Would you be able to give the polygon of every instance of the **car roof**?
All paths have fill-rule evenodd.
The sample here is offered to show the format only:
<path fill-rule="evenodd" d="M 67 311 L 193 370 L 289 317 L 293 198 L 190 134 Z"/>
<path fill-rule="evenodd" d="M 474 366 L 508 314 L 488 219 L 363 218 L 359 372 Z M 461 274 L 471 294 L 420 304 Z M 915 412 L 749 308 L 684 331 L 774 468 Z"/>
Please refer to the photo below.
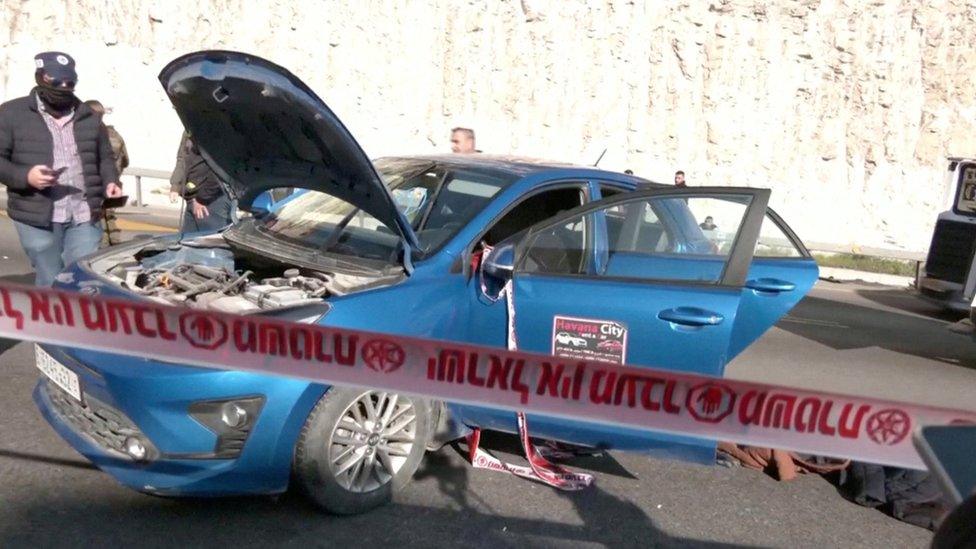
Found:
<path fill-rule="evenodd" d="M 601 175 L 638 185 L 648 185 L 653 186 L 662 185 L 636 176 L 601 169 L 591 166 L 584 166 L 558 161 L 526 157 L 477 153 L 475 154 L 451 154 L 384 157 L 384 160 L 415 160 L 455 168 L 462 168 L 488 174 L 502 175 L 512 179 L 518 179 L 533 175 L 545 174 L 557 176 L 565 172 L 572 172 L 579 177 L 581 171 L 590 173 L 586 175 L 595 177 Z"/>

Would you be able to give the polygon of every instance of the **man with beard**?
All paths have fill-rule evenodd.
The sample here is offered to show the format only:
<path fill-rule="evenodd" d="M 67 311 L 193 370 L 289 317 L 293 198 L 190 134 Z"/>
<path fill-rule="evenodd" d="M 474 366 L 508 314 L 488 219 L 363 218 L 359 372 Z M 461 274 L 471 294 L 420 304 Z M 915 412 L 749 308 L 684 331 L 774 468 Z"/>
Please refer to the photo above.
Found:
<path fill-rule="evenodd" d="M 64 266 L 97 250 L 101 236 L 100 222 L 104 198 L 122 196 L 122 191 L 107 130 L 99 117 L 73 94 L 77 79 L 74 60 L 68 55 L 60 52 L 45 52 L 35 56 L 35 87 L 27 96 L 0 104 L 0 182 L 7 186 L 8 214 L 16 227 L 20 241 L 36 272 L 35 284 L 48 287 Z"/>
<path fill-rule="evenodd" d="M 686 187 L 685 172 L 681 170 L 677 170 L 674 175 L 674 185 L 677 187 Z"/>

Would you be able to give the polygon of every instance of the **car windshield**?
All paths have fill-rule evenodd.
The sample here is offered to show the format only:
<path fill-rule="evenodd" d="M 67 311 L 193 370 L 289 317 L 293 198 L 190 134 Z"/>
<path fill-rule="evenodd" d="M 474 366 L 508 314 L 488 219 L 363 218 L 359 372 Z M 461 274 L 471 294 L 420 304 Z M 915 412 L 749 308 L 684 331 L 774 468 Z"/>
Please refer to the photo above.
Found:
<path fill-rule="evenodd" d="M 420 247 L 413 258 L 421 259 L 434 253 L 473 218 L 500 190 L 512 182 L 513 178 L 467 170 L 416 159 L 380 159 L 375 162 L 376 167 L 393 197 L 395 203 L 410 223 L 417 235 Z M 300 191 L 284 205 L 263 219 L 263 229 L 284 240 L 322 252 L 395 263 L 401 249 L 401 242 L 394 230 L 384 225 L 371 215 L 343 200 L 317 191 Z"/>

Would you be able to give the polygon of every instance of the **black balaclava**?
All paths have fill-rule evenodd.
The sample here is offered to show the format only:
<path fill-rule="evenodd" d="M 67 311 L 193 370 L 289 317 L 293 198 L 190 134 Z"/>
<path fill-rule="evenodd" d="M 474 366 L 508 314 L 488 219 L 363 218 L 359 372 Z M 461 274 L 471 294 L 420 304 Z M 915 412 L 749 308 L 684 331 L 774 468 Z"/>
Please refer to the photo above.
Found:
<path fill-rule="evenodd" d="M 42 71 L 37 71 L 36 76 L 37 87 L 35 89 L 39 98 L 53 113 L 66 113 L 79 101 L 75 95 L 73 88 L 55 87 L 45 82 Z"/>
<path fill-rule="evenodd" d="M 72 90 L 61 88 L 53 88 L 38 86 L 37 91 L 38 95 L 44 104 L 54 111 L 61 112 L 67 111 L 78 101 Z"/>

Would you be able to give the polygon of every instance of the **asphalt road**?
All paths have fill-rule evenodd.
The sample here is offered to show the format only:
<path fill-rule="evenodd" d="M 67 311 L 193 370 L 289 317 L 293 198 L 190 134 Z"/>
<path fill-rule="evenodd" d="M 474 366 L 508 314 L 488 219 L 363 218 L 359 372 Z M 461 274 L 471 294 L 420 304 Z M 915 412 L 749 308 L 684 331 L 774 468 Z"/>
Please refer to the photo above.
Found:
<path fill-rule="evenodd" d="M 415 479 L 399 496 L 397 503 L 362 516 L 341 518 L 319 514 L 298 495 L 210 500 L 161 499 L 127 490 L 88 464 L 47 426 L 29 398 L 37 377 L 30 344 L 0 341 L 0 546 L 122 545 L 129 546 L 217 545 L 243 547 L 282 544 L 294 546 L 354 544 L 410 546 L 679 546 L 922 547 L 930 541 L 931 533 L 845 501 L 825 479 L 809 475 L 785 484 L 748 469 L 690 465 L 622 453 L 579 460 L 572 465 L 596 473 L 596 486 L 579 493 L 563 493 L 524 480 L 470 468 L 455 447 L 429 454 Z M 969 336 L 952 332 L 950 321 L 903 290 L 862 285 L 822 283 L 783 321 L 729 366 L 728 376 L 972 408 L 976 385 L 976 344 Z M 0 280 L 30 281 L 29 269 L 9 222 L 0 218 Z M 490 436 L 486 445 L 501 457 L 517 462 L 514 437 Z M 137 231 L 153 230 L 154 226 L 126 226 Z"/>

